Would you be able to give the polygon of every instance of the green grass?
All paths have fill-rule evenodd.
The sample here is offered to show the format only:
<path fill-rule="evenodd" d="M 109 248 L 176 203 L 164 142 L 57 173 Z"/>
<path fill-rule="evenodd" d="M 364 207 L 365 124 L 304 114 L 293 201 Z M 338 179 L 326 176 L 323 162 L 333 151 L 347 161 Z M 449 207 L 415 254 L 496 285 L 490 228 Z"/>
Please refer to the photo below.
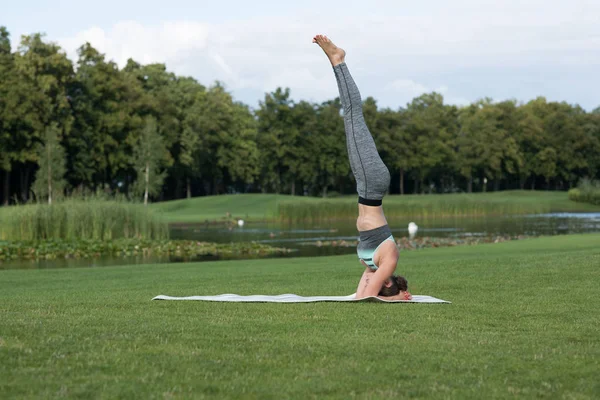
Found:
<path fill-rule="evenodd" d="M 78 269 L 0 271 L 0 398 L 247 398 L 264 399 L 299 398 L 450 398 L 454 399 L 525 398 L 591 399 L 600 397 L 600 329 L 598 285 L 600 281 L 600 234 L 551 237 L 471 247 L 433 249 L 402 253 L 399 271 L 407 277 L 415 294 L 427 294 L 453 301 L 452 305 L 402 304 L 238 304 L 191 302 L 150 302 L 157 294 L 182 295 L 231 293 L 256 294 L 346 295 L 354 290 L 362 269 L 353 256 Z"/>
<path fill-rule="evenodd" d="M 211 196 L 165 202 L 152 205 L 155 209 L 162 211 L 169 222 L 178 222 L 189 223 L 240 218 L 248 220 L 296 220 L 355 219 L 357 214 L 357 196 L 346 196 L 338 198 L 328 199 L 309 197 L 278 195 L 244 194 L 234 195 Z M 600 212 L 600 206 L 570 201 L 566 192 L 528 191 L 508 191 L 504 192 L 467 194 L 386 196 L 384 200 L 384 210 L 388 218 L 415 217 L 473 216 L 486 215 L 522 214 L 556 212 Z M 226 217 L 227 213 L 231 213 L 231 217 Z"/>
<path fill-rule="evenodd" d="M 0 208 L 0 240 L 16 240 L 33 241 L 53 239 L 78 240 L 83 239 L 106 240 L 129 238 L 164 239 L 169 237 L 168 226 L 156 210 L 150 209 L 142 204 L 121 200 L 110 200 L 94 197 L 69 199 L 51 204 L 29 204 L 4 207 Z"/>
<path fill-rule="evenodd" d="M 297 196 L 295 197 L 283 195 L 269 194 L 240 194 L 238 195 L 227 195 L 196 197 L 191 199 L 176 200 L 152 204 L 152 208 L 162 211 L 164 216 L 169 222 L 176 223 L 188 223 L 221 220 L 229 220 L 232 218 L 241 218 L 247 220 L 254 220 L 275 219 L 277 211 L 277 204 L 282 201 L 288 198 L 292 198 L 299 201 L 310 201 L 314 199 Z M 231 216 L 227 217 L 228 212 Z"/>

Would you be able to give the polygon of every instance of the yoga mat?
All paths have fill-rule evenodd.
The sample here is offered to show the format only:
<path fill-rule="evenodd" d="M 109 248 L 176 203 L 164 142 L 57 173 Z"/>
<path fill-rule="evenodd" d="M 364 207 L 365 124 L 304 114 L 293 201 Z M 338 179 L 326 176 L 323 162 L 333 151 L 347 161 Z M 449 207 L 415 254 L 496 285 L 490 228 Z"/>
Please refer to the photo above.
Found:
<path fill-rule="evenodd" d="M 305 297 L 292 294 L 270 295 L 255 295 L 245 296 L 234 294 L 223 294 L 214 296 L 202 296 L 174 297 L 163 295 L 156 296 L 151 300 L 176 300 L 226 302 L 260 302 L 283 303 L 297 303 L 320 302 L 370 302 L 393 303 L 451 303 L 451 302 L 429 296 L 421 295 L 413 295 L 412 300 L 385 300 L 375 297 L 370 297 L 359 299 L 354 298 L 355 294 L 344 296 L 315 296 Z"/>

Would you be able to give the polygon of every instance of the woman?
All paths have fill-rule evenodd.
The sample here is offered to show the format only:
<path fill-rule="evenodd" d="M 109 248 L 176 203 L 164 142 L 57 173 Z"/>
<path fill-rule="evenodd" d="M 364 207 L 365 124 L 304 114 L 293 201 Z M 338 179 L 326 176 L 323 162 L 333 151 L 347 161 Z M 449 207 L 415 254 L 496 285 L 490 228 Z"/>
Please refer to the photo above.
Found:
<path fill-rule="evenodd" d="M 413 297 L 407 291 L 406 281 L 402 278 L 393 275 L 397 265 L 399 253 L 384 214 L 381 201 L 387 191 L 390 181 L 389 171 L 379 156 L 373 139 L 366 125 L 362 110 L 362 100 L 358 89 L 345 63 L 345 51 L 337 47 L 325 35 L 316 35 L 312 41 L 321 47 L 331 62 L 337 82 L 344 111 L 344 123 L 346 134 L 346 140 L 351 168 L 357 183 L 359 216 L 357 220 L 357 227 L 360 239 L 357 250 L 360 262 L 366 267 L 357 289 L 356 298 L 376 296 L 389 300 L 409 300 Z M 390 296 L 380 295 L 390 292 L 390 289 L 396 289 L 396 294 Z"/>

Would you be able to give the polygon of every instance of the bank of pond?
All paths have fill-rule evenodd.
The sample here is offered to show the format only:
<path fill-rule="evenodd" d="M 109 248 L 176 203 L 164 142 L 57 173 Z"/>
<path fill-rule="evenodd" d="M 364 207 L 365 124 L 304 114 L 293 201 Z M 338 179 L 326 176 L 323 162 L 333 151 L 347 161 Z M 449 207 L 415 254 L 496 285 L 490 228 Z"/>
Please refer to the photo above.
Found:
<path fill-rule="evenodd" d="M 254 242 L 236 243 L 214 243 L 189 240 L 158 240 L 136 239 L 118 239 L 109 241 L 91 240 L 79 240 L 73 241 L 55 240 L 33 241 L 0 241 L 0 269 L 3 261 L 26 260 L 84 259 L 104 257 L 104 256 L 133 257 L 175 256 L 184 259 L 189 259 L 201 256 L 226 255 L 267 255 L 290 252 L 292 250 Z"/>
<path fill-rule="evenodd" d="M 64 199 L 53 204 L 29 204 L 0 207 L 0 268 L 20 268 L 18 261 L 55 260 L 54 266 L 84 266 L 84 263 L 68 262 L 63 263 L 59 260 L 112 259 L 129 260 L 133 257 L 150 262 L 269 257 L 307 257 L 328 255 L 351 254 L 357 243 L 355 222 L 357 207 L 356 198 L 321 199 L 295 196 L 248 194 L 204 197 L 181 201 L 160 203 L 148 207 L 122 198 L 118 199 L 99 196 Z M 386 214 L 400 249 L 409 249 L 481 244 L 545 235 L 594 232 L 600 231 L 600 207 L 569 200 L 567 193 L 549 192 L 514 191 L 501 193 L 416 196 L 390 196 L 385 199 Z M 406 238 L 405 226 L 410 222 L 417 222 L 420 227 L 418 237 Z M 567 212 L 563 218 L 555 212 Z"/>

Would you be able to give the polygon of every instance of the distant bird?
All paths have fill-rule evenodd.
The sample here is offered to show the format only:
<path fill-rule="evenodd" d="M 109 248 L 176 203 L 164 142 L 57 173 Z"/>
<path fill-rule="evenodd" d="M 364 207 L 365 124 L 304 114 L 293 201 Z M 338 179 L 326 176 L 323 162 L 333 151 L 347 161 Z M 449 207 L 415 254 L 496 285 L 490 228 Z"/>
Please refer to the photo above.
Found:
<path fill-rule="evenodd" d="M 244 220 L 240 219 L 238 221 L 238 225 L 239 227 L 243 227 L 244 225 Z"/>
<path fill-rule="evenodd" d="M 408 231 L 411 239 L 413 239 L 416 234 L 418 230 L 418 226 L 413 222 L 410 222 L 408 226 Z"/>

